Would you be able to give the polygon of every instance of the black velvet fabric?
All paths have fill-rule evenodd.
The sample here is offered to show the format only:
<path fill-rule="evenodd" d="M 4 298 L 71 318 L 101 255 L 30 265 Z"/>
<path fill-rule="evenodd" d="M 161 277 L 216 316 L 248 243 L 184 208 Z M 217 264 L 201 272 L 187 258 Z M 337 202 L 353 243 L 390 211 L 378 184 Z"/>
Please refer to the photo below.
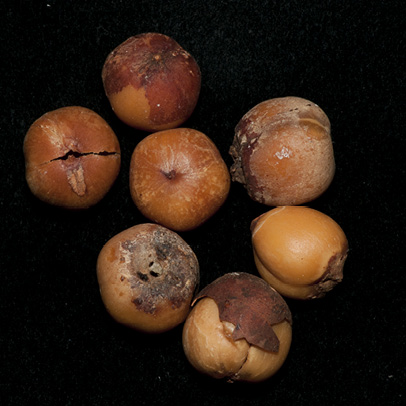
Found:
<path fill-rule="evenodd" d="M 405 239 L 404 190 L 405 50 L 404 7 L 403 1 L 313 1 L 294 0 L 280 1 L 183 0 L 165 1 L 8 0 L 0 3 L 1 62 L 0 67 L 2 113 L 0 117 L 2 141 L 0 150 L 2 227 L 0 279 L 0 400 L 1 405 L 232 405 L 402 405 L 405 400 L 405 272 L 403 256 Z M 171 36 L 196 58 L 202 73 L 202 88 L 197 108 L 184 126 L 203 131 L 215 142 L 228 166 L 232 163 L 228 152 L 236 125 L 242 116 L 257 103 L 274 97 L 301 96 L 318 104 L 327 114 L 331 122 L 337 169 L 333 182 L 325 194 L 308 205 L 331 216 L 342 226 L 349 240 L 350 249 L 342 283 L 322 299 L 304 302 L 287 300 L 293 315 L 293 342 L 287 361 L 274 377 L 258 385 L 222 382 L 200 375 L 186 362 L 181 343 L 182 326 L 158 336 L 147 336 L 118 325 L 108 315 L 101 301 L 95 270 L 97 255 L 105 242 L 120 231 L 147 220 L 138 212 L 129 195 L 128 172 L 132 150 L 146 134 L 122 124 L 113 112 L 104 93 L 100 72 L 108 52 L 132 35 L 151 31 Z M 69 212 L 42 204 L 30 192 L 24 178 L 23 138 L 32 122 L 46 112 L 67 105 L 80 105 L 94 110 L 109 123 L 118 136 L 122 151 L 121 174 L 107 196 L 96 206 L 83 212 Z M 196 253 L 201 267 L 201 287 L 227 272 L 242 271 L 257 274 L 252 255 L 250 222 L 269 208 L 251 200 L 242 185 L 233 182 L 227 202 L 205 225 L 191 232 L 180 233 Z"/>

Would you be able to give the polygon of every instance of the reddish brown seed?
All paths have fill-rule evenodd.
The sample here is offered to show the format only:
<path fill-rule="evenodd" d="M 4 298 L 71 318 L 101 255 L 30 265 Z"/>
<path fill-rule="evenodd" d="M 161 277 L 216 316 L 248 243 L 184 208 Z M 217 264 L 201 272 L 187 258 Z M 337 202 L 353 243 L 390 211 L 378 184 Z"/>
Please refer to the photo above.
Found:
<path fill-rule="evenodd" d="M 133 127 L 147 131 L 156 131 L 178 127 L 189 118 L 196 106 L 200 92 L 201 80 L 200 68 L 194 58 L 187 52 L 173 39 L 165 35 L 157 33 L 144 33 L 129 38 L 110 53 L 105 62 L 102 72 L 102 78 L 106 94 L 116 115 L 124 122 Z"/>
<path fill-rule="evenodd" d="M 289 309 L 282 297 L 261 278 L 245 273 L 229 273 L 219 278 L 203 289 L 196 297 L 193 303 L 193 308 L 185 323 L 183 331 L 183 346 L 186 356 L 191 364 L 199 371 L 215 378 L 225 378 L 231 381 L 240 380 L 254 382 L 263 381 L 276 373 L 284 363 L 290 348 L 292 331 L 291 330 L 292 317 Z"/>
<path fill-rule="evenodd" d="M 130 166 L 130 189 L 131 195 L 138 209 L 149 219 L 176 231 L 186 231 L 196 228 L 209 219 L 222 205 L 228 196 L 230 185 L 230 175 L 227 167 L 214 143 L 204 134 L 196 130 L 184 128 L 177 128 L 150 134 L 138 143 L 133 153 Z"/>
<path fill-rule="evenodd" d="M 29 188 L 35 196 L 47 203 L 69 209 L 82 209 L 90 207 L 100 201 L 110 189 L 119 172 L 121 159 L 119 143 L 115 134 L 105 120 L 92 110 L 78 106 L 68 106 L 46 113 L 35 121 L 30 127 L 25 137 L 23 149 L 25 158 L 26 170 L 26 178 Z"/>
<path fill-rule="evenodd" d="M 289 309 L 282 297 L 273 289 L 268 287 L 264 280 L 248 273 L 229 273 L 217 279 L 203 289 L 196 297 L 194 302 L 203 297 L 209 297 L 215 301 L 218 306 L 220 320 L 233 323 L 236 327 L 233 332 L 232 336 L 235 341 L 241 338 L 245 338 L 249 343 L 269 351 L 277 352 L 279 348 L 279 341 L 273 331 L 272 326 L 286 320 L 290 323 L 292 322 L 291 314 Z"/>

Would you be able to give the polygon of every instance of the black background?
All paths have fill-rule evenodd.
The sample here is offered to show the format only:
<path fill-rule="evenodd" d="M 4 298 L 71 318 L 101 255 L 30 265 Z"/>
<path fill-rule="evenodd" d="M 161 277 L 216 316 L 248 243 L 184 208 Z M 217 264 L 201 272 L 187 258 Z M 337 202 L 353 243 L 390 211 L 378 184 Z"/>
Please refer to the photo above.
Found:
<path fill-rule="evenodd" d="M 402 1 L 308 1 L 298 0 L 276 1 L 180 1 L 80 0 L 12 1 L 0 3 L 1 146 L 0 151 L 2 228 L 0 282 L 0 403 L 6 405 L 138 405 L 185 404 L 206 405 L 401 405 L 405 400 L 405 268 L 400 254 L 405 251 L 404 192 L 405 48 L 405 7 Z M 309 205 L 333 217 L 346 232 L 350 246 L 343 282 L 323 299 L 306 302 L 288 301 L 294 320 L 294 335 L 289 357 L 277 375 L 260 385 L 230 384 L 198 375 L 184 357 L 181 342 L 181 326 L 163 335 L 149 337 L 121 327 L 109 318 L 100 299 L 95 270 L 97 255 L 108 238 L 133 225 L 146 221 L 133 205 L 128 188 L 128 168 L 133 148 L 146 134 L 127 127 L 115 117 L 104 94 L 100 71 L 108 53 L 130 36 L 151 30 L 171 36 L 196 58 L 202 73 L 202 88 L 197 109 L 184 125 L 204 132 L 215 142 L 228 166 L 232 163 L 228 153 L 236 123 L 254 105 L 270 98 L 290 95 L 304 97 L 318 104 L 330 117 L 337 167 L 335 178 L 327 193 Z M 25 182 L 22 143 L 30 124 L 45 112 L 69 105 L 80 105 L 95 110 L 111 125 L 121 142 L 122 168 L 114 187 L 101 203 L 85 212 L 67 212 L 44 205 L 32 196 Z M 257 274 L 252 258 L 249 226 L 252 219 L 270 209 L 250 200 L 241 184 L 233 184 L 227 202 L 211 220 L 195 231 L 181 234 L 198 256 L 201 270 L 201 287 L 227 272 L 242 271 Z"/>

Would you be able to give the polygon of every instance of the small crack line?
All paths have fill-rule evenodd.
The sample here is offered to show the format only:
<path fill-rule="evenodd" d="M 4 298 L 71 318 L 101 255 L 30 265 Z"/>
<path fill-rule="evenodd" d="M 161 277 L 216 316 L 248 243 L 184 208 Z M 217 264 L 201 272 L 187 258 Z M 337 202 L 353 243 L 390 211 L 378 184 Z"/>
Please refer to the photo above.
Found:
<path fill-rule="evenodd" d="M 66 160 L 71 156 L 78 158 L 85 156 L 92 155 L 106 156 L 120 154 L 117 152 L 110 152 L 106 151 L 96 152 L 90 152 L 82 153 L 75 151 L 69 150 L 65 155 L 52 159 L 47 162 L 51 162 L 59 160 Z"/>

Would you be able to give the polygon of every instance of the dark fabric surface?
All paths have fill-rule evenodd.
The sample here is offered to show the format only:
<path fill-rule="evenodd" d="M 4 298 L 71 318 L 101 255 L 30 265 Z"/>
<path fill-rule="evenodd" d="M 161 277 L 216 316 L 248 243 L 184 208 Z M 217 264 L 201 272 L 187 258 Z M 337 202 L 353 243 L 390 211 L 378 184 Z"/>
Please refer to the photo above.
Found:
<path fill-rule="evenodd" d="M 403 26 L 406 9 L 402 1 L 222 1 L 118 1 L 51 0 L 45 1 L 7 1 L 0 4 L 1 61 L 0 66 L 2 112 L 0 119 L 3 145 L 0 149 L 2 221 L 0 303 L 0 404 L 5 405 L 150 405 L 173 404 L 216 405 L 401 405 L 405 399 L 405 268 L 401 256 L 404 251 L 404 208 L 405 32 Z M 327 193 L 308 205 L 324 212 L 340 224 L 348 236 L 350 251 L 344 271 L 344 281 L 324 298 L 309 302 L 287 301 L 293 314 L 293 341 L 288 359 L 276 376 L 259 385 L 228 384 L 198 375 L 186 361 L 181 344 L 181 326 L 159 336 L 145 336 L 117 325 L 108 317 L 99 295 L 95 266 L 99 250 L 109 238 L 132 225 L 146 221 L 133 205 L 128 188 L 128 169 L 133 148 L 146 134 L 129 128 L 116 119 L 104 94 L 101 79 L 101 68 L 108 53 L 131 35 L 151 31 L 160 32 L 171 36 L 195 57 L 202 71 L 202 88 L 197 109 L 184 125 L 204 132 L 215 142 L 228 166 L 232 165 L 228 152 L 237 122 L 254 105 L 270 98 L 290 95 L 304 97 L 318 104 L 330 117 L 337 167 L 335 178 Z M 44 205 L 32 196 L 25 182 L 22 143 L 30 124 L 45 112 L 71 104 L 89 107 L 104 117 L 118 135 L 122 150 L 122 170 L 113 188 L 103 201 L 86 212 L 67 212 Z M 252 257 L 249 226 L 252 219 L 270 208 L 251 201 L 241 184 L 232 184 L 229 198 L 219 212 L 203 226 L 193 232 L 181 233 L 199 258 L 202 287 L 226 272 L 241 271 L 257 274 Z"/>

